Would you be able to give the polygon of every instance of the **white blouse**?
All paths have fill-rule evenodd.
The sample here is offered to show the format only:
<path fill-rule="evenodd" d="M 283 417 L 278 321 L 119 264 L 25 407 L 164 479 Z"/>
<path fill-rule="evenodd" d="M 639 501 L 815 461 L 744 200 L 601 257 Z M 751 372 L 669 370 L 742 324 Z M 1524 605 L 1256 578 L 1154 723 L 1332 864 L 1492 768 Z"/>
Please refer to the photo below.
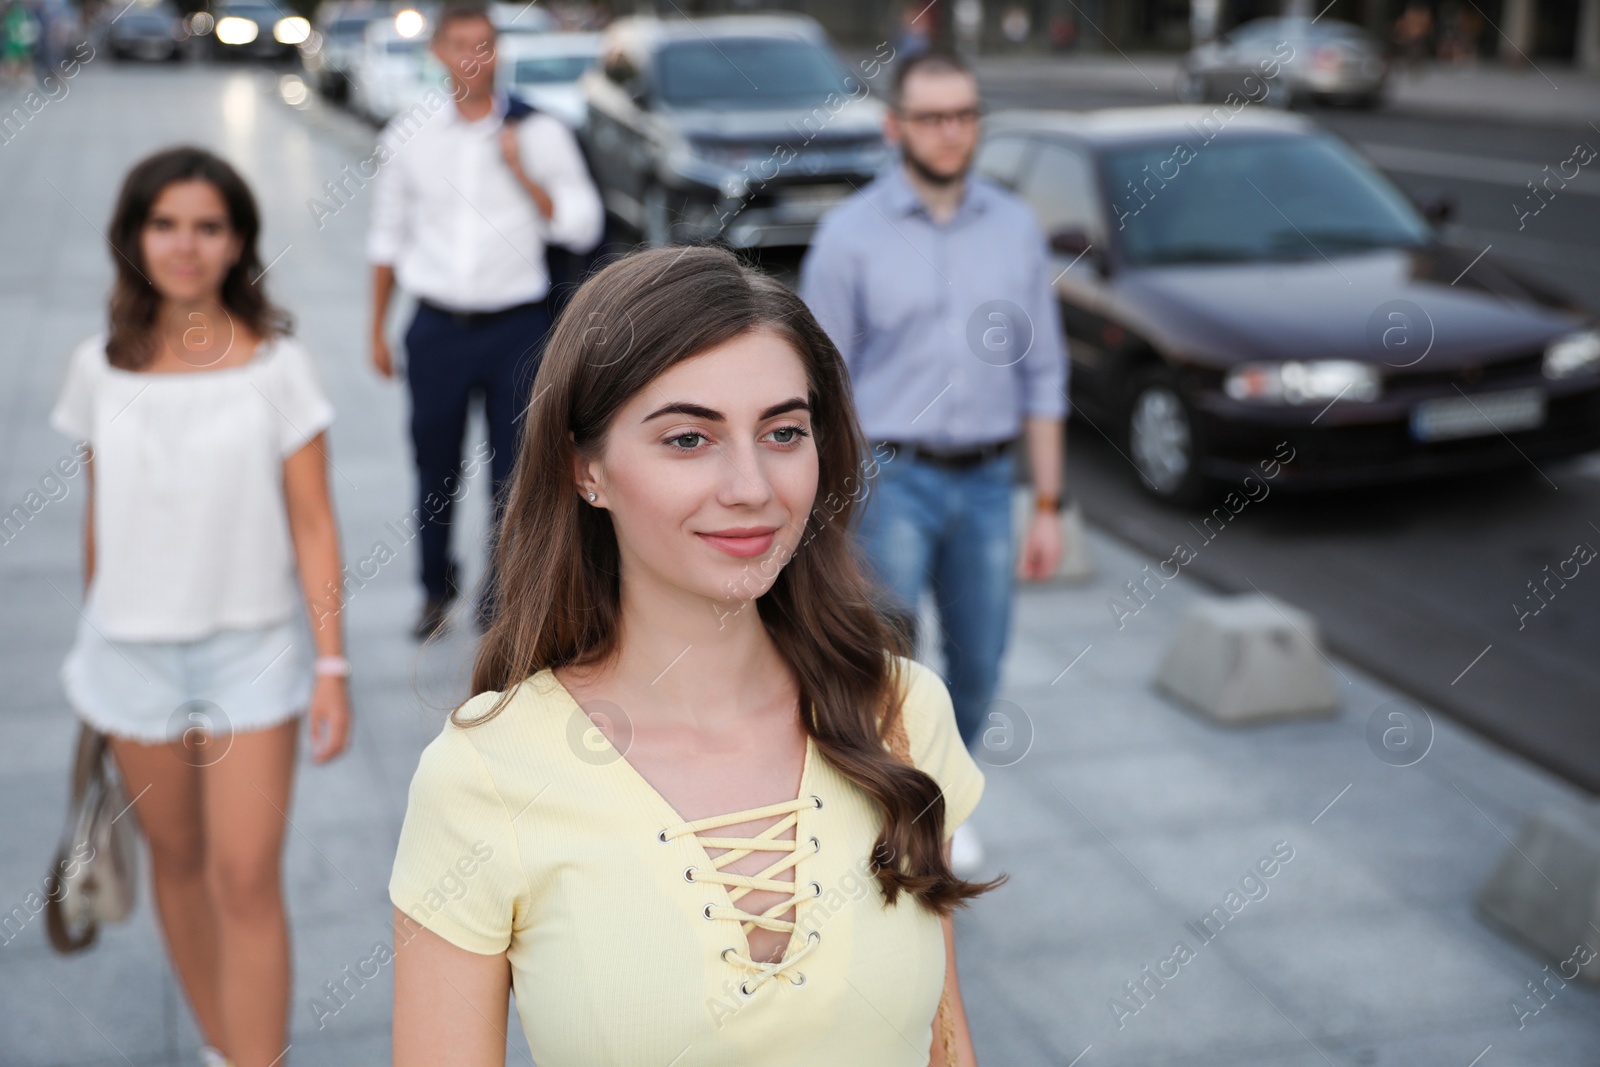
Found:
<path fill-rule="evenodd" d="M 50 418 L 53 428 L 93 445 L 95 567 L 85 612 L 107 638 L 134 641 L 183 641 L 199 639 L 221 629 L 258 627 L 283 622 L 303 607 L 282 485 L 284 460 L 332 423 L 333 413 L 305 348 L 291 337 L 262 341 L 249 363 L 215 370 L 168 373 L 129 372 L 108 364 L 103 333 L 84 342 L 73 353 L 62 390 Z"/>

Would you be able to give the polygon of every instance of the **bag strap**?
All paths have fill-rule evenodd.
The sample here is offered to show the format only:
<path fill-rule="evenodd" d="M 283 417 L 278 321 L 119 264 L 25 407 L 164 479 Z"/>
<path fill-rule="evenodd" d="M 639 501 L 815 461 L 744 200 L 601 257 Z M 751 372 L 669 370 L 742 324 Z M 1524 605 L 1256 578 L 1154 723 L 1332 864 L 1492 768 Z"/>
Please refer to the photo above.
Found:
<path fill-rule="evenodd" d="M 954 1014 L 951 998 L 949 975 L 948 970 L 934 1022 L 941 1039 L 946 1067 L 959 1067 L 960 1059 L 955 1031 Z M 904 723 L 904 716 L 902 708 L 896 712 L 888 736 L 891 753 L 903 763 L 914 766 L 910 753 L 910 742 Z"/>

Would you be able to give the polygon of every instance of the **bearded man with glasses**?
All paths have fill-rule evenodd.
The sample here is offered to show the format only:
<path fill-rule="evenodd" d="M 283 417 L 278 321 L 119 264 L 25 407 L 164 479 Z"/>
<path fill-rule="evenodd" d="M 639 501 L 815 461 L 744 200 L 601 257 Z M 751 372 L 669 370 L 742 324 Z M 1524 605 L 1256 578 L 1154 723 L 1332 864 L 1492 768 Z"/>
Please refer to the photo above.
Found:
<path fill-rule="evenodd" d="M 971 749 L 983 731 L 1009 629 L 1013 576 L 1038 581 L 1053 575 L 1063 551 L 1061 521 L 1068 365 L 1045 236 L 1030 209 L 1013 194 L 969 172 L 978 145 L 981 112 L 977 81 L 957 56 L 929 52 L 903 61 L 896 71 L 885 136 L 900 148 L 900 161 L 825 217 L 801 267 L 800 294 L 840 350 L 850 372 L 859 415 L 880 464 L 864 508 L 860 533 L 867 562 L 884 590 L 886 610 L 914 635 L 922 590 L 931 585 L 938 612 L 944 668 L 962 738 Z M 1012 527 L 1012 491 L 1018 447 L 1025 451 L 1035 502 L 1018 550 Z M 969 877 L 982 866 L 982 848 L 969 821 L 956 830 L 951 859 L 957 872 Z"/>

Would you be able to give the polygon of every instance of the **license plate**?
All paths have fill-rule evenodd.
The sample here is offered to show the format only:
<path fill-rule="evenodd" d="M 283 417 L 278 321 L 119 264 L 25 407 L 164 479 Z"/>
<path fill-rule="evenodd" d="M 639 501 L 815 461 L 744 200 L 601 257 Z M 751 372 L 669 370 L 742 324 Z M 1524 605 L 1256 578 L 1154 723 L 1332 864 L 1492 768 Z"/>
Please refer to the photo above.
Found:
<path fill-rule="evenodd" d="M 1413 408 L 1411 419 L 1411 435 L 1419 441 L 1436 441 L 1511 432 L 1535 428 L 1543 424 L 1545 416 L 1545 397 L 1541 389 L 1529 389 L 1422 401 Z"/>

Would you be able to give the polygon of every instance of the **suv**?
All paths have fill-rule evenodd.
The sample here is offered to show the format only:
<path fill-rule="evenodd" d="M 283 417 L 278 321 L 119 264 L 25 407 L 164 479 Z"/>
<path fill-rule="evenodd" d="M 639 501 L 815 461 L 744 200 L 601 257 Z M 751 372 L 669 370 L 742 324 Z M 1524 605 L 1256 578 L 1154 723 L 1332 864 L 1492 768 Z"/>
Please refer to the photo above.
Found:
<path fill-rule="evenodd" d="M 608 211 L 654 246 L 716 237 L 740 248 L 806 244 L 823 214 L 872 179 L 888 158 L 881 134 L 883 107 L 869 98 L 866 80 L 847 71 L 832 52 L 820 27 L 809 18 L 789 14 L 691 19 L 623 18 L 610 25 L 600 45 L 601 64 L 581 79 L 589 111 L 581 139 Z"/>

